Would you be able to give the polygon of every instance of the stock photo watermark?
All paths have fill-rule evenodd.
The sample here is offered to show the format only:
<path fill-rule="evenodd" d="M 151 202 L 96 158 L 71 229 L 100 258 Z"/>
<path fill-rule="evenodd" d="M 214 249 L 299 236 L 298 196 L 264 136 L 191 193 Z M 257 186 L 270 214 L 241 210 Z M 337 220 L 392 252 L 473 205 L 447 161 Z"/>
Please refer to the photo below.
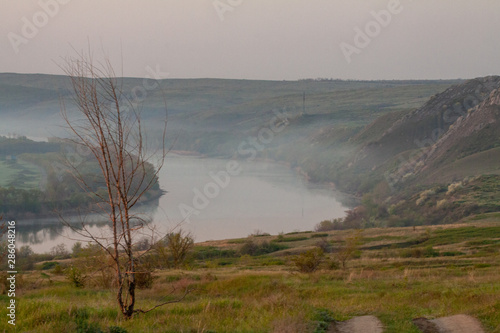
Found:
<path fill-rule="evenodd" d="M 7 221 L 7 249 L 8 253 L 7 258 L 7 263 L 8 267 L 7 274 L 7 296 L 9 299 L 7 309 L 8 324 L 15 326 L 16 324 L 16 276 L 17 272 L 16 267 L 16 221 Z"/>
<path fill-rule="evenodd" d="M 214 0 L 212 4 L 220 20 L 223 21 L 225 20 L 225 16 L 227 12 L 232 12 L 244 2 L 244 0 Z"/>
<path fill-rule="evenodd" d="M 361 54 L 362 50 L 368 47 L 372 41 L 380 35 L 384 28 L 388 27 L 392 21 L 394 16 L 399 14 L 404 10 L 400 0 L 390 0 L 386 8 L 378 11 L 371 11 L 370 15 L 374 18 L 366 23 L 363 29 L 357 26 L 354 29 L 355 35 L 354 35 L 352 44 L 345 42 L 340 43 L 340 48 L 348 64 L 352 62 L 352 56 Z"/>
<path fill-rule="evenodd" d="M 39 10 L 29 17 L 25 16 L 21 17 L 21 25 L 20 33 L 10 32 L 8 33 L 7 37 L 15 53 L 18 54 L 20 50 L 19 48 L 21 45 L 25 45 L 39 34 L 40 30 L 44 28 L 53 18 L 59 14 L 61 7 L 71 2 L 71 0 L 39 0 L 38 2 Z"/>
<path fill-rule="evenodd" d="M 184 222 L 191 223 L 190 218 L 194 215 L 198 215 L 210 205 L 211 200 L 215 199 L 231 182 L 231 178 L 240 175 L 243 170 L 243 166 L 237 160 L 233 159 L 226 163 L 225 169 L 216 173 L 210 172 L 209 175 L 212 181 L 208 182 L 200 189 L 196 187 L 192 190 L 194 195 L 191 204 L 181 203 L 178 207 Z M 284 130 L 289 125 L 288 116 L 285 109 L 281 111 L 274 109 L 273 112 L 275 115 L 270 121 L 257 132 L 257 135 L 249 137 L 238 145 L 237 152 L 237 157 L 245 159 L 247 161 L 254 161 L 258 153 L 262 151 L 272 142 L 276 135 Z"/>

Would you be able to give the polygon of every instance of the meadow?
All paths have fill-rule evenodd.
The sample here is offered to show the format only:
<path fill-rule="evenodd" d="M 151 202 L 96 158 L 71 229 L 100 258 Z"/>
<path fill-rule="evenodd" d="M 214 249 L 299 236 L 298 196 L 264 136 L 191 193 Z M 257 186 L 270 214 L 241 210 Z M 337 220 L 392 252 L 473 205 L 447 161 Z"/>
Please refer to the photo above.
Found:
<path fill-rule="evenodd" d="M 497 214 L 481 214 L 451 225 L 397 228 L 376 228 L 359 231 L 297 232 L 272 236 L 261 232 L 246 238 L 208 242 L 196 244 L 182 269 L 157 269 L 153 272 L 154 283 L 148 288 L 138 290 L 138 308 L 147 309 L 161 302 L 181 298 L 187 288 L 189 292 L 182 301 L 166 305 L 146 314 L 138 314 L 131 320 L 125 321 L 117 309 L 113 289 L 97 285 L 78 288 L 72 285 L 60 267 L 69 267 L 74 259 L 55 260 L 58 264 L 35 263 L 33 270 L 23 272 L 18 281 L 18 295 L 17 330 L 39 332 L 327 332 L 333 323 L 361 315 L 375 315 L 383 322 L 386 332 L 420 332 L 411 320 L 420 317 L 433 318 L 458 314 L 466 314 L 476 317 L 488 333 L 500 332 L 500 282 L 499 278 L 500 218 Z M 325 249 L 317 268 L 311 273 L 301 273 L 295 263 L 300 254 L 315 248 Z M 346 267 L 342 269 L 341 260 L 349 243 L 353 246 L 346 259 Z M 6 320 L 2 320 L 0 328 L 7 329 Z M 6 309 L 2 307 L 0 316 L 5 319 Z M 8 300 L 7 295 L 0 295 L 3 302 Z"/>
<path fill-rule="evenodd" d="M 8 188 L 13 187 L 21 189 L 29 189 L 38 188 L 43 176 L 40 168 L 29 162 L 21 160 L 14 161 L 4 160 L 0 160 L 0 187 Z"/>

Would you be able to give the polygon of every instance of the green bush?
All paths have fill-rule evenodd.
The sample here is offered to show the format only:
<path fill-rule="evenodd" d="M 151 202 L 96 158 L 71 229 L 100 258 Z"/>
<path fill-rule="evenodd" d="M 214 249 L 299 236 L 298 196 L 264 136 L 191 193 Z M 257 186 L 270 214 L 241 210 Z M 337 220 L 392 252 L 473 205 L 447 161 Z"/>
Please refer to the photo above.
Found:
<path fill-rule="evenodd" d="M 144 263 L 136 266 L 137 268 L 135 276 L 135 280 L 137 288 L 140 289 L 148 289 L 152 288 L 153 284 L 157 277 L 153 276 L 153 269 L 151 265 L 145 264 Z"/>
<path fill-rule="evenodd" d="M 298 270 L 303 273 L 310 273 L 316 271 L 319 266 L 323 260 L 324 256 L 323 250 L 319 248 L 314 248 L 292 258 L 292 261 Z"/>
<path fill-rule="evenodd" d="M 185 234 L 181 229 L 179 232 L 167 234 L 166 239 L 165 237 L 166 246 L 172 259 L 172 266 L 175 268 L 179 268 L 186 261 L 188 254 L 194 246 L 194 240 L 193 236 L 189 233 Z"/>
<path fill-rule="evenodd" d="M 329 332 L 330 324 L 331 323 L 335 321 L 335 319 L 331 311 L 327 309 L 318 309 L 315 314 L 314 318 L 315 322 L 315 328 L 314 333 L 318 333 Z"/>
<path fill-rule="evenodd" d="M 48 270 L 54 268 L 60 264 L 57 262 L 51 261 L 49 262 L 44 262 L 41 267 L 41 270 Z"/>
<path fill-rule="evenodd" d="M 275 238 L 274 242 L 290 242 L 306 240 L 309 238 L 307 237 L 300 236 L 294 237 L 282 237 L 282 235 L 281 235 L 276 239 Z"/>
<path fill-rule="evenodd" d="M 339 230 L 343 229 L 343 219 L 341 218 L 337 218 L 339 219 L 327 220 L 322 221 L 315 226 L 315 231 L 318 232 L 330 231 L 335 230 Z"/>
<path fill-rule="evenodd" d="M 82 271 L 78 268 L 73 266 L 69 266 L 66 270 L 65 274 L 67 279 L 71 282 L 72 285 L 78 288 L 80 288 L 84 287 L 86 278 Z"/>
<path fill-rule="evenodd" d="M 311 238 L 316 238 L 327 237 L 330 235 L 326 233 L 317 233 L 312 235 L 311 234 Z"/>
<path fill-rule="evenodd" d="M 222 258 L 234 258 L 239 257 L 237 251 L 228 249 L 222 249 L 212 246 L 208 247 L 196 246 L 193 251 L 193 255 L 194 259 L 201 260 L 213 259 Z"/>
<path fill-rule="evenodd" d="M 241 247 L 240 251 L 241 255 L 248 255 L 255 256 L 262 255 L 278 251 L 289 247 L 282 245 L 275 242 L 269 242 L 265 241 L 259 244 L 256 243 L 251 240 L 249 240 Z"/>
<path fill-rule="evenodd" d="M 63 267 L 59 264 L 57 264 L 52 271 L 53 274 L 60 275 L 64 274 L 64 272 Z"/>

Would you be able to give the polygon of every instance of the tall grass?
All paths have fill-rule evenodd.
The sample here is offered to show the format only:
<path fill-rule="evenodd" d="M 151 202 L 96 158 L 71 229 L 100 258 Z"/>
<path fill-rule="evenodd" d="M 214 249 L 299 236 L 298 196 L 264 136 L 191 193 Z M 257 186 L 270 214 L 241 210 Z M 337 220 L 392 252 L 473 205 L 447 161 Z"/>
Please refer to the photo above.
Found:
<path fill-rule="evenodd" d="M 182 302 L 168 305 L 146 314 L 137 315 L 126 322 L 118 311 L 113 290 L 99 288 L 74 288 L 61 276 L 51 276 L 52 282 L 44 281 L 40 284 L 40 271 L 24 274 L 23 282 L 18 291 L 17 330 L 39 332 L 111 332 L 110 328 L 125 330 L 129 332 L 313 332 L 328 324 L 328 317 L 340 321 L 360 315 L 375 315 L 381 320 L 388 332 L 418 332 L 411 320 L 418 317 L 432 318 L 463 313 L 477 317 L 488 332 L 500 332 L 500 288 L 498 251 L 500 246 L 490 224 L 482 225 L 478 222 L 475 229 L 451 228 L 425 230 L 408 228 L 366 230 L 363 236 L 361 258 L 350 260 L 346 270 L 328 269 L 328 265 L 321 266 L 319 271 L 307 275 L 294 271 L 289 255 L 279 253 L 281 260 L 289 265 L 263 265 L 263 258 L 273 260 L 277 257 L 248 257 L 223 267 L 205 268 L 200 264 L 189 270 L 156 271 L 157 277 L 152 288 L 138 291 L 138 308 L 146 309 L 166 299 L 175 299 L 187 288 L 193 289 Z M 402 258 L 398 255 L 403 249 L 365 249 L 381 242 L 403 242 L 425 234 L 438 253 L 460 250 L 462 254 L 424 258 Z M 334 232 L 327 237 L 330 241 L 348 233 Z M 464 241 L 463 230 L 471 231 L 470 242 Z M 494 247 L 492 252 L 477 251 L 483 246 Z M 310 244 L 297 245 L 296 251 L 310 248 Z M 0 317 L 6 319 L 6 306 L 1 306 Z M 0 324 L 0 330 L 9 329 L 4 319 Z M 442 242 L 444 234 L 455 242 Z M 2 304 L 9 300 L 5 296 L 1 296 Z M 335 254 L 327 254 L 331 261 Z M 311 245 L 317 241 L 310 238 Z"/>

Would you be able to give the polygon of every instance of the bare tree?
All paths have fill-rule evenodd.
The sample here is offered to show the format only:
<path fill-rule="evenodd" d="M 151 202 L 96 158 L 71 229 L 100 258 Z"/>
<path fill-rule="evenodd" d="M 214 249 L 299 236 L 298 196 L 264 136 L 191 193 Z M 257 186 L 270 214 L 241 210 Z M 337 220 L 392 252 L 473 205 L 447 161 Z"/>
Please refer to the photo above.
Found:
<path fill-rule="evenodd" d="M 102 177 L 97 182 L 84 176 L 77 165 L 71 165 L 71 172 L 82 188 L 96 198 L 96 206 L 109 218 L 110 228 L 107 234 L 94 234 L 82 224 L 78 232 L 96 243 L 112 258 L 118 288 L 116 296 L 121 311 L 126 318 L 131 318 L 134 313 L 147 311 L 135 309 L 136 299 L 136 280 L 138 255 L 133 242 L 144 235 L 145 222 L 140 216 L 133 213 L 132 209 L 146 193 L 157 183 L 158 175 L 166 155 L 165 141 L 167 116 L 165 103 L 165 122 L 163 128 L 163 134 L 160 146 L 153 151 L 148 148 L 141 121 L 140 111 L 124 93 L 121 80 L 117 78 L 109 60 L 102 62 L 94 62 L 91 53 L 81 53 L 75 57 L 67 58 L 61 67 L 70 78 L 74 94 L 74 101 L 78 111 L 76 117 L 68 112 L 62 102 L 62 115 L 71 133 L 75 136 L 74 143 L 85 150 L 99 166 Z M 156 166 L 151 162 L 156 158 Z"/>

